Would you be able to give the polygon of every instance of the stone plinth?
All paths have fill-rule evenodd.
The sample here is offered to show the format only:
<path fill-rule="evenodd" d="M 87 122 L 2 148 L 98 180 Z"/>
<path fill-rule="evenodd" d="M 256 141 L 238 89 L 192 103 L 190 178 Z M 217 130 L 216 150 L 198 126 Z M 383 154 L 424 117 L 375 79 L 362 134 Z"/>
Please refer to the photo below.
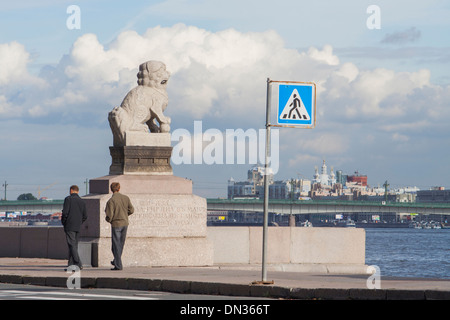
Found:
<path fill-rule="evenodd" d="M 171 137 L 170 133 L 156 133 L 133 131 L 125 131 L 125 146 L 116 146 L 110 147 L 110 152 L 112 160 L 109 173 L 111 175 L 136 174 L 147 174 L 172 175 L 172 168 L 170 164 L 170 159 L 172 150 L 171 143 Z"/>
<path fill-rule="evenodd" d="M 172 168 L 170 164 L 170 160 L 172 149 L 172 147 L 162 146 L 123 146 L 121 147 L 110 147 L 110 153 L 112 158 L 112 162 L 109 173 L 111 175 L 134 174 L 153 174 L 172 175 Z"/>
<path fill-rule="evenodd" d="M 182 178 L 171 175 L 111 175 L 102 177 L 89 180 L 89 189 L 91 194 L 112 194 L 110 190 L 110 184 L 114 182 L 119 182 L 121 185 L 121 192 L 125 194 L 192 194 L 192 181 L 187 179 Z"/>
<path fill-rule="evenodd" d="M 206 199 L 197 196 L 192 194 L 192 181 L 169 175 L 111 175 L 90 180 L 90 194 L 82 198 L 86 201 L 88 213 L 88 219 L 82 226 L 81 236 L 83 241 L 95 243 L 98 247 L 98 252 L 92 260 L 98 262 L 98 266 L 108 266 L 112 259 L 111 246 L 111 225 L 105 221 L 105 209 L 107 201 L 112 197 L 109 187 L 112 182 L 119 182 L 121 186 L 121 193 L 128 195 L 135 209 L 134 213 L 129 218 L 129 224 L 123 258 L 124 266 L 201 266 L 212 265 L 213 261 L 212 244 L 207 240 L 206 217 Z"/>

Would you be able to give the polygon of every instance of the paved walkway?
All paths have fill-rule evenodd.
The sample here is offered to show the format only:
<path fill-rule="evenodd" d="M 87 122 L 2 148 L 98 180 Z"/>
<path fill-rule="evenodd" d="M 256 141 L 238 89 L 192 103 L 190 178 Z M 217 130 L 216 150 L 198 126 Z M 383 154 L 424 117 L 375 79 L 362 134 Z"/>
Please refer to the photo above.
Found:
<path fill-rule="evenodd" d="M 322 274 L 274 271 L 268 271 L 268 280 L 274 284 L 254 284 L 253 282 L 261 280 L 261 271 L 260 266 L 214 266 L 212 267 L 130 267 L 120 271 L 112 271 L 108 268 L 84 268 L 80 273 L 82 287 L 108 288 L 159 291 L 183 293 L 218 295 L 228 295 L 252 297 L 267 297 L 293 299 L 346 299 L 369 300 L 450 300 L 450 280 L 432 279 L 381 277 L 381 289 L 367 289 L 367 275 Z M 30 258 L 0 258 L 0 282 L 6 283 L 27 284 L 49 286 L 66 287 L 69 274 L 64 271 L 66 262 L 62 260 L 36 259 Z"/>

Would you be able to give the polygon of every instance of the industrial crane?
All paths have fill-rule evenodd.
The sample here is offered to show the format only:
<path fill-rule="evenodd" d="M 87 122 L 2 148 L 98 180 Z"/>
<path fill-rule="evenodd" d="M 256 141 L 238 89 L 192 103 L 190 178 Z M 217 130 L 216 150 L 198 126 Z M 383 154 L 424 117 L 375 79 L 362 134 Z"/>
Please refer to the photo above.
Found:
<path fill-rule="evenodd" d="M 39 185 L 38 188 L 38 199 L 41 200 L 41 192 L 42 192 L 48 189 L 57 183 L 55 182 L 50 185 L 41 190 Z"/>

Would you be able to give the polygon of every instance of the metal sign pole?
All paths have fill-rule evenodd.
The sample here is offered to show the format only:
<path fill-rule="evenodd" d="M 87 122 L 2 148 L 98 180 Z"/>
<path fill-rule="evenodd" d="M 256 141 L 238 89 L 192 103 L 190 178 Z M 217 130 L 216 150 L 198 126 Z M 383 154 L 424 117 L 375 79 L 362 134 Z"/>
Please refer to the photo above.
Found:
<path fill-rule="evenodd" d="M 278 81 L 267 79 L 266 115 L 266 134 L 265 157 L 264 184 L 264 202 L 263 233 L 262 256 L 262 281 L 255 281 L 254 284 L 273 284 L 273 281 L 267 281 L 267 270 L 266 265 L 267 261 L 268 233 L 268 220 L 269 198 L 269 183 L 268 179 L 269 171 L 269 158 L 271 138 L 271 126 L 277 127 L 298 128 L 302 128 L 311 129 L 315 127 L 316 117 L 316 85 L 310 82 Z M 280 117 L 284 112 L 279 113 L 277 119 L 277 124 L 272 125 L 270 122 L 271 104 L 271 83 L 283 84 L 288 87 L 294 86 L 291 91 L 284 90 L 283 94 L 290 93 L 289 99 L 283 101 L 284 108 L 294 105 L 290 110 L 288 119 L 284 120 L 287 116 Z M 303 114 L 302 119 L 300 114 L 298 100 L 299 102 L 303 93 L 306 99 L 305 101 L 309 108 L 309 113 L 303 101 L 300 104 L 300 108 L 303 108 L 307 115 Z M 302 86 L 311 88 L 310 94 L 301 89 Z M 295 110 L 299 117 L 295 116 L 290 120 L 291 114 Z M 280 89 L 278 89 L 279 100 L 278 107 L 280 109 Z M 279 123 L 281 119 L 285 123 Z M 290 103 L 293 99 L 295 101 Z"/>
<path fill-rule="evenodd" d="M 262 281 L 263 283 L 267 281 L 267 272 L 266 268 L 267 256 L 267 244 L 268 222 L 268 215 L 269 193 L 269 185 L 268 178 L 269 170 L 268 162 L 269 158 L 270 142 L 270 107 L 271 99 L 270 80 L 268 77 L 267 82 L 266 121 L 266 135 L 265 158 L 264 185 L 264 205 L 263 228 L 263 236 L 262 259 Z"/>

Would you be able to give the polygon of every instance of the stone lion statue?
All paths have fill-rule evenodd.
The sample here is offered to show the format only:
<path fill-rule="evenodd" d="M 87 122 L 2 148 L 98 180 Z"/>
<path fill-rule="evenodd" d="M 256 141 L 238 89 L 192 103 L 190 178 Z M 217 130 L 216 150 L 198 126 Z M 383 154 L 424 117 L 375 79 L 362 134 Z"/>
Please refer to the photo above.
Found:
<path fill-rule="evenodd" d="M 168 97 L 166 89 L 170 74 L 167 70 L 164 63 L 157 61 L 149 61 L 139 65 L 139 71 L 137 75 L 138 81 L 138 86 L 129 91 L 121 103 L 120 107 L 116 107 L 109 113 L 108 118 L 113 135 L 114 147 L 125 146 L 125 131 L 156 132 L 169 132 L 171 119 L 163 114 L 168 104 Z"/>

